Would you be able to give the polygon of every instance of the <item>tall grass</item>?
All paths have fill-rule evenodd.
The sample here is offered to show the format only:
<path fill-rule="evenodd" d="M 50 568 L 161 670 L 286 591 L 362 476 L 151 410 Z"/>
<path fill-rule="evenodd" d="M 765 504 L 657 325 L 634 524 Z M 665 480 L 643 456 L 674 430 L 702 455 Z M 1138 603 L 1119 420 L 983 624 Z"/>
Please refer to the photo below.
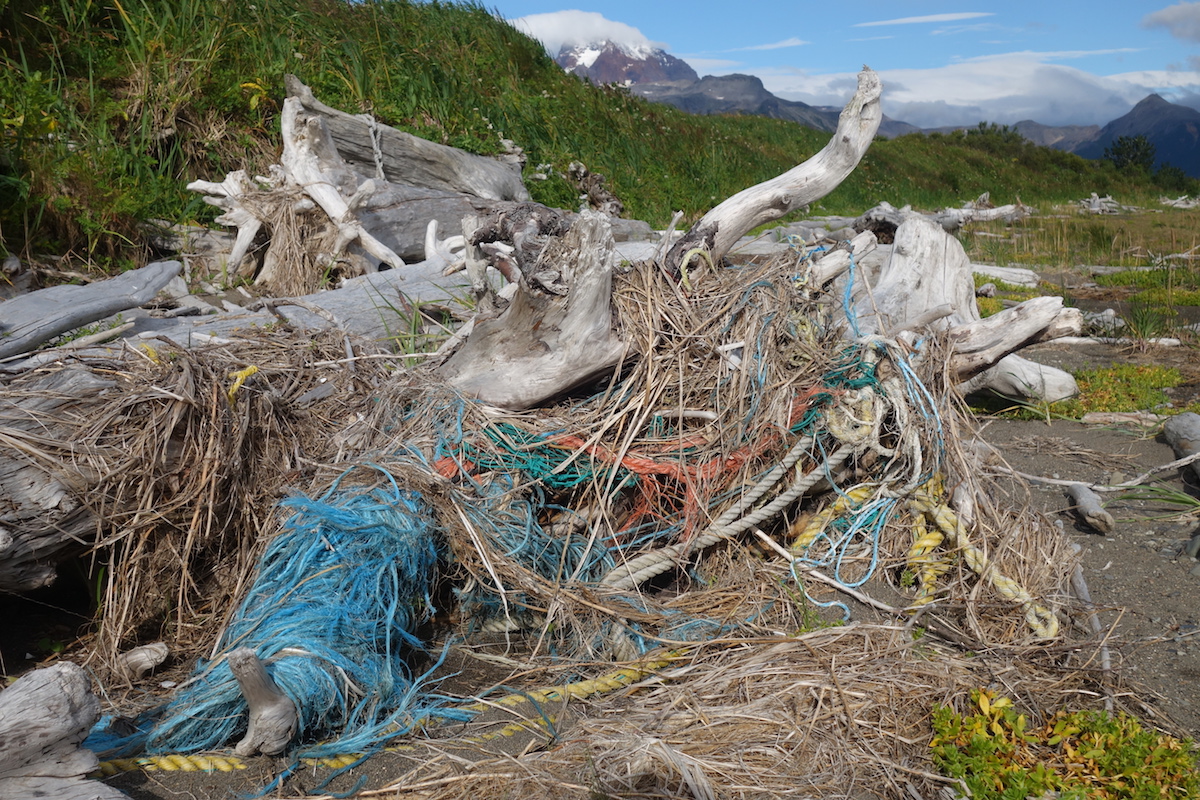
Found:
<path fill-rule="evenodd" d="M 594 87 L 560 70 L 537 43 L 505 24 L 479 4 L 390 0 L 264 0 L 257 2 L 207 0 L 0 0 L 0 250 L 66 250 L 116 267 L 145 257 L 138 223 L 148 218 L 211 220 L 212 212 L 183 190 L 187 181 L 239 168 L 259 171 L 275 158 L 284 74 L 295 73 L 328 104 L 355 112 L 372 112 L 380 121 L 430 139 L 483 154 L 499 153 L 503 136 L 525 149 L 530 165 L 551 164 L 550 180 L 529 183 L 536 200 L 573 208 L 578 192 L 561 176 L 573 159 L 606 176 L 630 215 L 663 226 L 676 208 L 693 220 L 722 198 L 788 169 L 821 148 L 829 136 L 784 121 L 738 116 L 696 117 L 632 97 L 622 89 Z M 816 210 L 854 214 L 882 200 L 928 207 L 959 203 L 989 190 L 998 201 L 1054 202 L 1098 192 L 1149 197 L 1153 187 L 1100 165 L 996 135 L 915 136 L 877 142 L 854 175 Z"/>

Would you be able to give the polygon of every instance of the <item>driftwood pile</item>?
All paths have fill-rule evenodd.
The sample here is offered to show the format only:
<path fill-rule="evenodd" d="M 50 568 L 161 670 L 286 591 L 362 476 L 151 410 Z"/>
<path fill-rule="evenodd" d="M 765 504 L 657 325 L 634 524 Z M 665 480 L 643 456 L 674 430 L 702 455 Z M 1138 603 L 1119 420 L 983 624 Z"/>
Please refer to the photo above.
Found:
<path fill-rule="evenodd" d="M 1026 344 L 1079 333 L 1080 315 L 1056 298 L 1038 298 L 981 321 L 963 249 L 938 221 L 900 212 L 886 260 L 869 230 L 831 251 L 800 251 L 730 269 L 722 261 L 746 231 L 819 199 L 853 171 L 880 124 L 880 80 L 866 69 L 831 141 L 813 160 L 718 205 L 655 260 L 622 265 L 605 213 L 570 216 L 524 202 L 514 187 L 459 203 L 448 244 L 433 237 L 428 261 L 440 271 L 461 257 L 475 313 L 434 355 L 410 360 L 348 331 L 334 311 L 300 300 L 305 317 L 283 315 L 283 301 L 262 312 L 274 330 L 232 331 L 197 342 L 130 341 L 27 368 L 3 388 L 4 487 L 20 501 L 0 519 L 0 589 L 22 591 L 50 580 L 56 562 L 89 549 L 109 565 L 108 599 L 93 666 L 109 685 L 137 678 L 117 664 L 117 652 L 163 634 L 182 658 L 208 651 L 250 580 L 255 560 L 282 524 L 273 504 L 290 489 L 315 498 L 360 464 L 427 498 L 450 556 L 444 580 L 459 634 L 488 658 L 557 683 L 611 661 L 658 664 L 635 708 L 590 701 L 568 742 L 481 769 L 431 758 L 408 781 L 430 781 L 447 797 L 485 796 L 499 782 L 508 793 L 587 796 L 589 792 L 706 797 L 872 792 L 931 797 L 944 782 L 928 764 L 928 714 L 933 702 L 959 703 L 999 667 L 1036 710 L 1052 706 L 1063 687 L 1094 681 L 1071 630 L 1071 550 L 1056 526 L 1001 499 L 987 480 L 955 387 L 988 385 L 1054 399 L 1074 390 L 1065 377 L 1012 355 Z M 259 279 L 272 285 L 301 285 L 313 271 L 412 270 L 366 217 L 396 207 L 382 133 L 325 109 L 299 89 L 284 109 L 285 157 L 270 179 L 202 184 L 240 231 L 232 266 L 267 232 Z M 291 751 L 296 717 L 267 720 L 251 711 L 241 753 Z M 228 650 L 247 674 L 270 673 L 253 651 Z M 423 311 L 396 294 L 396 304 L 423 327 Z M 994 654 L 983 667 L 962 657 L 963 649 Z M 854 612 L 847 627 L 810 629 L 841 616 Z M 303 647 L 289 641 L 277 657 L 304 657 Z M 923 645 L 913 643 L 914 624 L 931 633 Z"/>

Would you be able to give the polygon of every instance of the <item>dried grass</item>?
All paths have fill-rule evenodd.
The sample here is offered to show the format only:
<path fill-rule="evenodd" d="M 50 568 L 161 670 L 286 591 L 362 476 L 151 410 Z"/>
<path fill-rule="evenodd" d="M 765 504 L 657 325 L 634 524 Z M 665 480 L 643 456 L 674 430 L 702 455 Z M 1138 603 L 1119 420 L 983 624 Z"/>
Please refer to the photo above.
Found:
<path fill-rule="evenodd" d="M 1036 713 L 1049 712 L 1096 678 L 1080 669 L 1069 623 L 1054 643 L 1035 642 L 1021 608 L 947 552 L 952 568 L 939 582 L 937 600 L 915 616 L 892 617 L 851 600 L 855 624 L 821 628 L 839 617 L 809 603 L 837 593 L 792 571 L 776 553 L 838 496 L 827 488 L 791 505 L 748 534 L 684 555 L 665 578 L 631 593 L 541 573 L 487 535 L 473 504 L 488 475 L 466 463 L 439 465 L 437 445 L 461 439 L 500 458 L 504 452 L 482 432 L 501 423 L 561 445 L 581 467 L 641 467 L 639 481 L 629 486 L 611 469 L 574 488 L 546 493 L 541 526 L 586 545 L 631 540 L 638 525 L 668 531 L 644 547 L 692 541 L 786 455 L 801 435 L 790 430 L 810 411 L 819 415 L 818 435 L 853 425 L 872 395 L 822 381 L 841 365 L 846 344 L 830 321 L 830 298 L 798 286 L 795 260 L 690 275 L 690 290 L 660 279 L 652 268 L 634 269 L 615 284 L 616 320 L 639 356 L 591 394 L 520 415 L 465 402 L 426 370 L 405 371 L 379 360 L 344 361 L 348 341 L 334 332 L 307 338 L 279 332 L 197 350 L 132 351 L 88 369 L 112 377 L 118 388 L 53 421 L 57 442 L 74 442 L 70 458 L 46 451 L 70 486 L 88 486 L 88 506 L 99 522 L 96 556 L 110 565 L 102 625 L 94 648 L 105 660 L 135 640 L 166 634 L 178 651 L 192 655 L 213 642 L 226 611 L 235 606 L 262 545 L 279 527 L 272 506 L 289 488 L 314 494 L 355 464 L 376 463 L 430 500 L 454 557 L 453 586 L 490 588 L 513 618 L 534 624 L 529 638 L 511 638 L 502 654 L 548 681 L 602 671 L 600 664 L 631 658 L 630 640 L 686 649 L 687 658 L 638 690 L 596 699 L 553 750 L 464 766 L 452 760 L 434 763 L 382 795 L 460 798 L 487 796 L 634 797 L 933 796 L 946 781 L 930 773 L 927 720 L 934 703 L 962 704 L 970 688 L 1000 682 Z M 922 401 L 891 354 L 880 360 L 873 389 L 888 396 L 873 442 L 827 479 L 840 486 L 884 485 L 901 494 L 936 463 L 948 497 L 956 488 L 975 501 L 968 535 L 997 571 L 1013 579 L 1066 623 L 1070 618 L 1069 578 L 1075 563 L 1066 538 L 1043 516 L 992 502 L 996 494 L 961 444 L 975 432 L 942 375 L 936 340 L 914 364 L 930 394 Z M 917 515 L 901 503 L 880 532 L 877 570 L 861 591 L 877 606 L 904 608 L 913 596 L 903 579 Z M 675 640 L 670 621 L 710 621 L 708 641 Z M 861 577 L 874 556 L 868 544 L 848 553 L 842 574 Z M 230 373 L 251 365 L 259 371 L 229 400 Z M 512 502 L 533 496 L 527 475 L 503 495 Z M 309 390 L 332 381 L 334 392 L 302 403 Z M 814 447 L 798 468 L 813 470 L 822 456 Z M 794 474 L 789 468 L 763 502 L 780 492 Z M 29 436 L 21 446 L 46 448 Z"/>

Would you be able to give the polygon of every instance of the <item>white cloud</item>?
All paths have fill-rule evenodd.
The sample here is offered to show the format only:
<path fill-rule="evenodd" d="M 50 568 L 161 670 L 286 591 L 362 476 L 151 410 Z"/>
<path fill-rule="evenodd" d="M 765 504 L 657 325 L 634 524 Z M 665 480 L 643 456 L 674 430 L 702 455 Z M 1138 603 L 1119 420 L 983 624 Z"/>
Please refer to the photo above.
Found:
<path fill-rule="evenodd" d="M 885 70 L 880 73 L 884 83 L 883 110 L 888 116 L 922 127 L 972 125 L 985 120 L 1009 125 L 1028 118 L 1048 125 L 1103 124 L 1122 115 L 1147 95 L 1156 91 L 1169 99 L 1189 97 L 1200 92 L 1200 74 L 1181 71 L 1145 71 L 1102 77 L 1066 65 L 1044 63 L 1028 54 L 1019 53 L 981 59 L 972 59 L 938 68 Z M 768 90 L 786 98 L 817 105 L 843 105 L 855 89 L 854 76 L 849 73 L 815 75 L 804 72 L 778 70 L 771 73 L 758 72 Z"/>
<path fill-rule="evenodd" d="M 748 50 L 773 50 L 801 46 L 810 44 L 810 42 L 796 37 L 792 37 L 778 42 L 767 44 L 757 45 L 731 49 L 729 52 Z"/>
<path fill-rule="evenodd" d="M 1024 59 L 1037 62 L 1053 61 L 1083 58 L 1095 56 L 1120 54 L 1141 52 L 1141 48 L 1113 48 L 1109 49 L 1056 51 L 1016 51 L 999 54 L 978 56 L 962 59 L 962 63 L 975 62 L 984 62 L 996 60 L 1006 61 L 1013 59 Z"/>
<path fill-rule="evenodd" d="M 1148 14 L 1141 21 L 1142 27 L 1165 27 L 1173 37 L 1190 41 L 1200 42 L 1200 2 L 1181 2 L 1176 4 Z"/>
<path fill-rule="evenodd" d="M 637 28 L 624 23 L 607 19 L 601 13 L 576 10 L 567 10 L 556 12 L 529 15 L 507 21 L 514 27 L 540 41 L 552 55 L 556 55 L 565 44 L 571 46 L 608 40 L 619 44 L 642 47 L 657 47 L 667 49 L 665 45 L 652 41 Z"/>
<path fill-rule="evenodd" d="M 856 23 L 853 27 L 865 27 L 908 24 L 949 22 L 983 17 L 994 16 L 994 12 L 960 12 L 909 17 L 870 22 Z"/>

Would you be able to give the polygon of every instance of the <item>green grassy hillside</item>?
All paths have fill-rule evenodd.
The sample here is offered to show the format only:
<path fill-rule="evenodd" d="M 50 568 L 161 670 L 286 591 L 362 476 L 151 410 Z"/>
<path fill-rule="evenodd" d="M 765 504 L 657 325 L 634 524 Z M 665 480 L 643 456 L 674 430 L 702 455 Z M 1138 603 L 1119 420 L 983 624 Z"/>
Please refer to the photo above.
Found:
<path fill-rule="evenodd" d="M 596 88 L 563 73 L 535 42 L 503 24 L 482 5 L 382 0 L 349 3 L 338 0 L 0 0 L 0 251 L 68 253 L 113 269 L 145 259 L 141 220 L 212 220 L 212 211 L 183 189 L 192 178 L 218 179 L 231 169 L 260 170 L 275 159 L 284 74 L 295 73 L 327 103 L 351 111 L 369 111 L 382 121 L 425 137 L 480 153 L 498 152 L 501 135 L 526 149 L 531 173 L 541 164 L 562 172 L 573 159 L 606 176 L 631 216 L 662 226 L 675 208 L 694 218 L 731 193 L 782 172 L 822 147 L 827 136 L 788 122 L 748 117 L 697 117 L 641 101 L 620 90 Z M 955 204 L 989 190 L 997 203 L 1019 198 L 1033 204 L 1074 199 L 1095 191 L 1141 200 L 1159 193 L 1146 178 L 1120 175 L 1110 166 L 1028 145 L 1008 131 L 989 129 L 948 136 L 909 136 L 876 143 L 852 179 L 821 204 L 824 212 L 857 213 L 881 200 L 927 207 Z M 574 208 L 577 194 L 564 179 L 529 183 L 536 200 Z"/>

